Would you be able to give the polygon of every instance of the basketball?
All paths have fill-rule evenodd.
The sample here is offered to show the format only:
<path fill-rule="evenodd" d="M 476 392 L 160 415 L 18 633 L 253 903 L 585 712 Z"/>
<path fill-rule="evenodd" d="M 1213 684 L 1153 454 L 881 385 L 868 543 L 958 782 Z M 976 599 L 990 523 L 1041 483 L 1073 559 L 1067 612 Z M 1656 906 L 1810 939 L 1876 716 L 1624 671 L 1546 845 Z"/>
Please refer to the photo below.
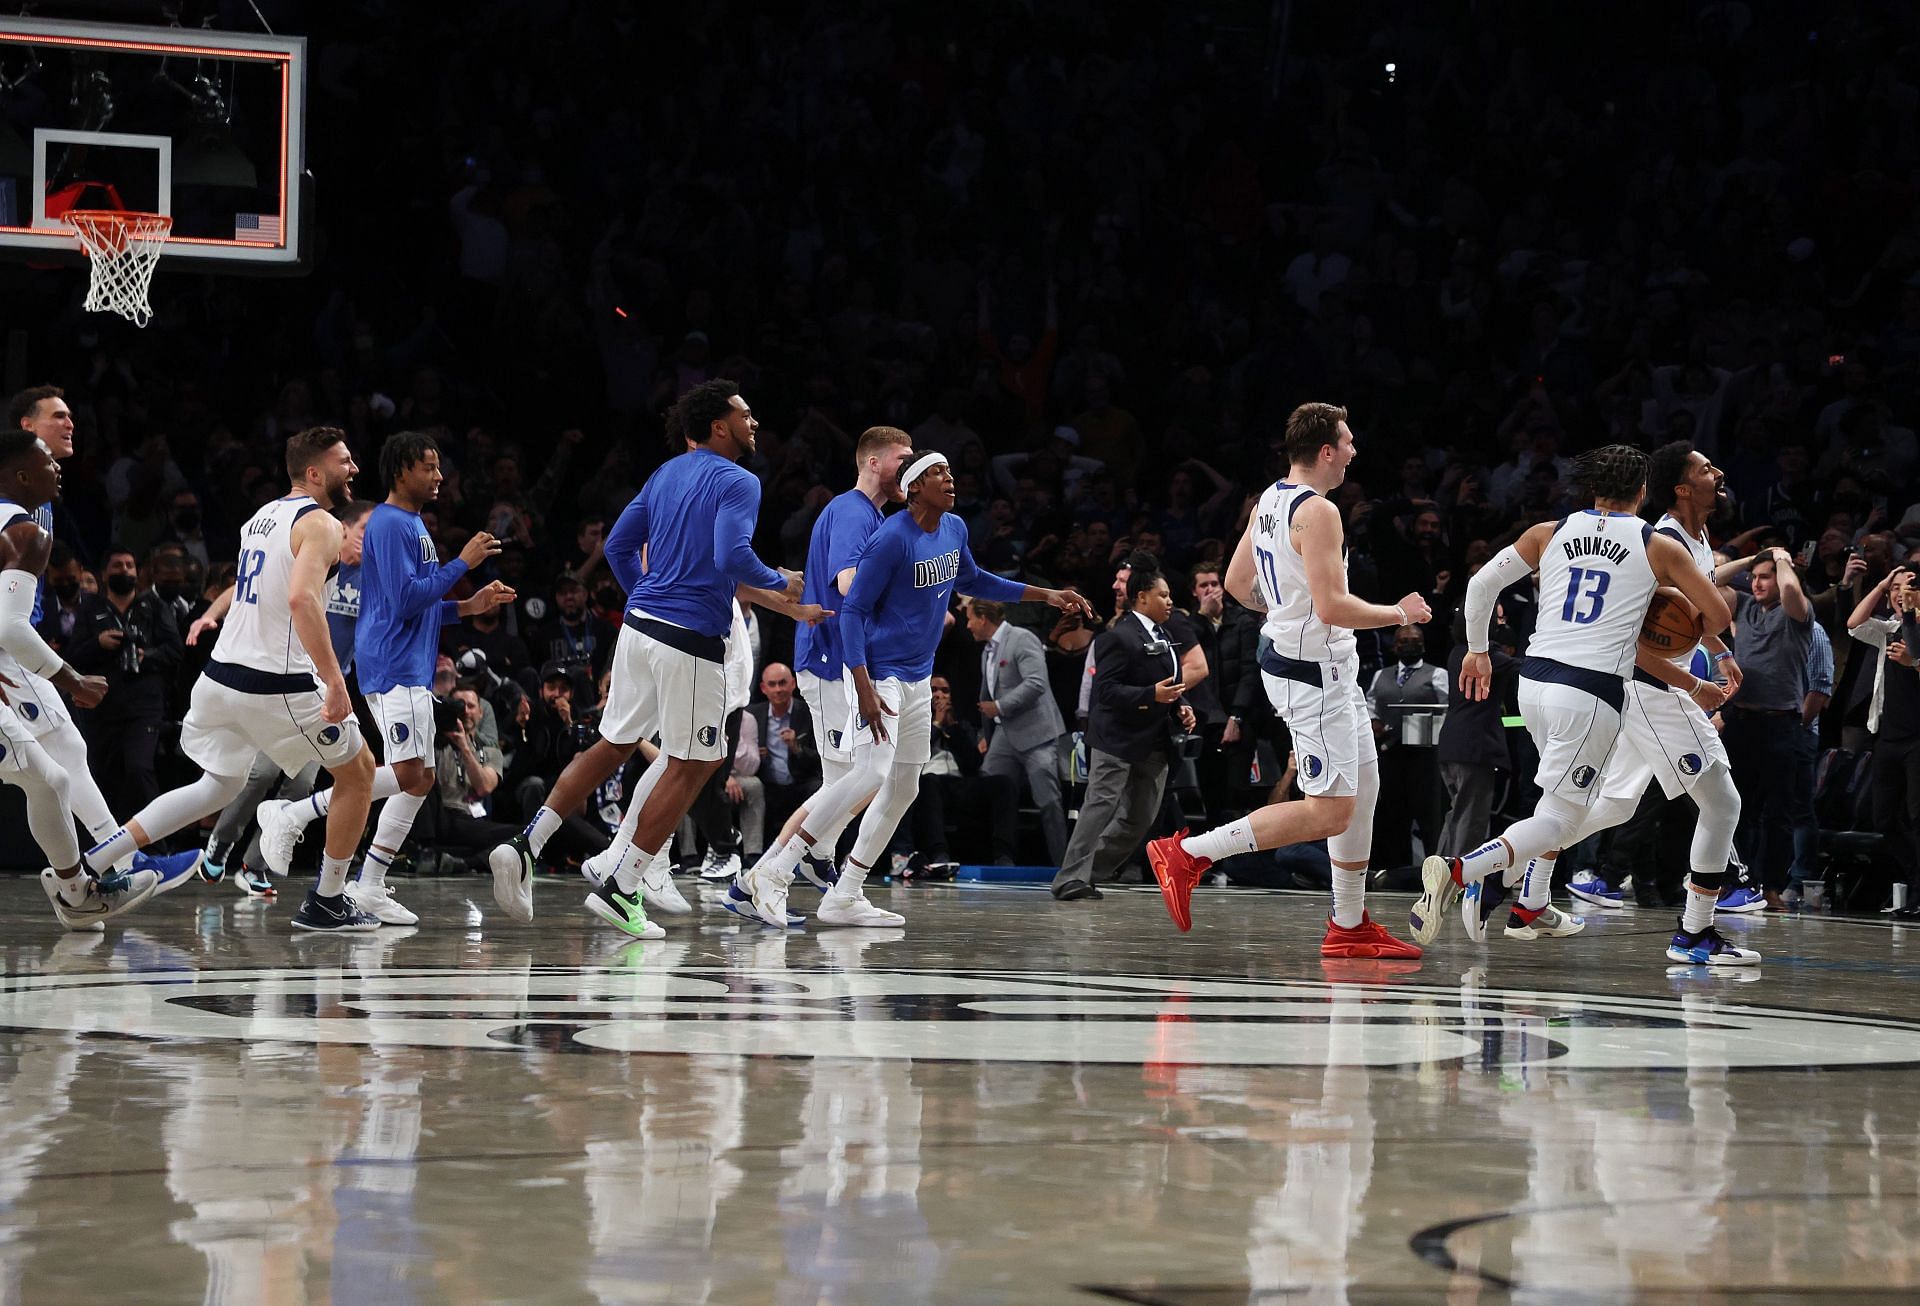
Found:
<path fill-rule="evenodd" d="M 1702 640 L 1703 623 L 1696 609 L 1676 588 L 1663 587 L 1656 591 L 1643 622 L 1638 643 L 1641 650 L 1666 658 L 1674 658 L 1690 652 Z"/>

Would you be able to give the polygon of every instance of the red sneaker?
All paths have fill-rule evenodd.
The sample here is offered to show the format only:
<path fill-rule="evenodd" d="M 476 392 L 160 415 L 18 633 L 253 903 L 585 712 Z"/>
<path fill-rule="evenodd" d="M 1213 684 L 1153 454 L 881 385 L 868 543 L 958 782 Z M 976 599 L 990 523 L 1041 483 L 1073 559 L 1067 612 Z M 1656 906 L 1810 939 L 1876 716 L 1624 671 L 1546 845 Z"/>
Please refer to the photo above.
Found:
<path fill-rule="evenodd" d="M 1191 893 L 1211 864 L 1208 859 L 1195 857 L 1184 850 L 1181 843 L 1187 832 L 1183 830 L 1173 836 L 1149 842 L 1147 846 L 1148 859 L 1158 883 L 1171 918 L 1182 933 L 1191 929 Z"/>
<path fill-rule="evenodd" d="M 1424 953 L 1416 944 L 1399 940 L 1371 920 L 1370 915 L 1364 913 L 1359 926 L 1348 928 L 1337 926 L 1329 916 L 1327 929 L 1320 951 L 1321 957 L 1418 960 Z"/>

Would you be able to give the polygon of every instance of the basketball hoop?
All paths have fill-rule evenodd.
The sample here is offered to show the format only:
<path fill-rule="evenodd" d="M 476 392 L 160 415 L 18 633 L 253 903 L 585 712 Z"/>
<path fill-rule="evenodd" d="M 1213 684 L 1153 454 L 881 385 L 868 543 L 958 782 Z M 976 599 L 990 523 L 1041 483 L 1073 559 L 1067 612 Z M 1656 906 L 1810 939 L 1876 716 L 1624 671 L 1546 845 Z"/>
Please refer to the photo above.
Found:
<path fill-rule="evenodd" d="M 113 311 L 141 328 L 152 318 L 147 291 L 160 251 L 169 235 L 173 219 L 162 214 L 109 210 L 68 210 L 62 220 L 72 226 L 91 263 L 91 287 L 82 307 L 91 312 Z"/>

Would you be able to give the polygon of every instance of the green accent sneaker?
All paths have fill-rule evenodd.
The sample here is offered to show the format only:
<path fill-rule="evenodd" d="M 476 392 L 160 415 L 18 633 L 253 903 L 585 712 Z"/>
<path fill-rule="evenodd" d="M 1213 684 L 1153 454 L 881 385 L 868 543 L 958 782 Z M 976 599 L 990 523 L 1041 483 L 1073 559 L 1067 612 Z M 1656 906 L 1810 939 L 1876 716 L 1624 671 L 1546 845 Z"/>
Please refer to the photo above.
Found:
<path fill-rule="evenodd" d="M 641 895 L 637 892 L 630 894 L 620 890 L 615 882 L 610 880 L 593 891 L 584 901 L 586 908 L 605 922 L 634 937 L 645 939 L 665 938 L 665 932 L 659 925 L 648 921 L 643 907 Z"/>

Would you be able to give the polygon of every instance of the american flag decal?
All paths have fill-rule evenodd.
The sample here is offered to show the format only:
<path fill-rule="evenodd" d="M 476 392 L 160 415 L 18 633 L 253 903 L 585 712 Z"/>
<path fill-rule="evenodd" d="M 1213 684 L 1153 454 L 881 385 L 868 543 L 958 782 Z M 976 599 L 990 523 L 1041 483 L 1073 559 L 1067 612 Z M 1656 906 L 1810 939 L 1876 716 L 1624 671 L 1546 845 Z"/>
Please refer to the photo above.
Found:
<path fill-rule="evenodd" d="M 235 239 L 239 241 L 250 241 L 279 244 L 282 240 L 282 218 L 278 215 L 247 213 L 238 213 L 235 217 Z"/>

